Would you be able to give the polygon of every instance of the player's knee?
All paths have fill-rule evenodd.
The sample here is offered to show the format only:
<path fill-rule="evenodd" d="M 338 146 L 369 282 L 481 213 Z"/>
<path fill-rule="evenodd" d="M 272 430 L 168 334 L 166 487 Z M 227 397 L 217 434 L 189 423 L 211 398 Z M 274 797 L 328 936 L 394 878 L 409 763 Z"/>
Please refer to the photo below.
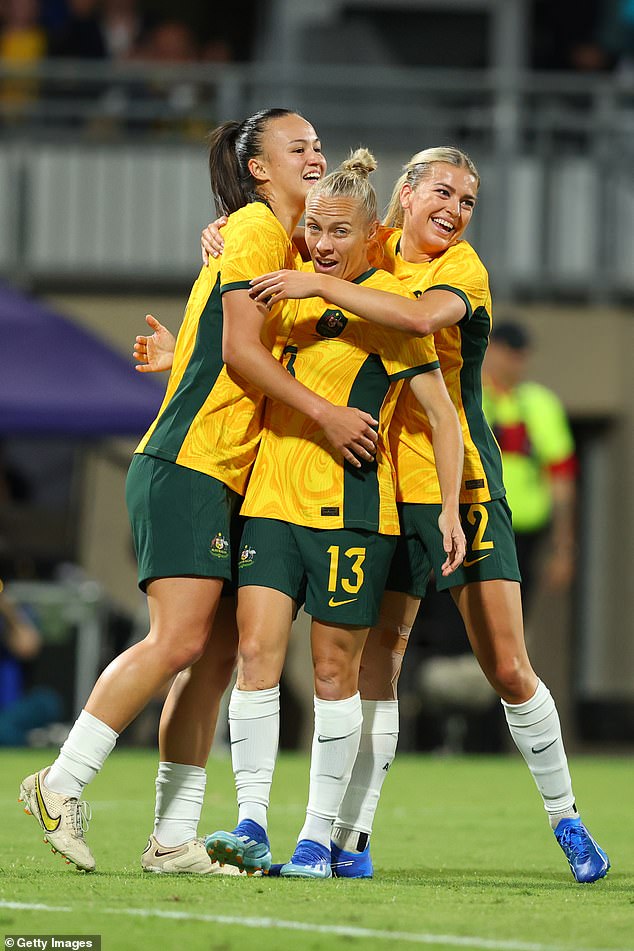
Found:
<path fill-rule="evenodd" d="M 209 631 L 201 628 L 196 631 L 192 631 L 184 635 L 182 630 L 173 633 L 163 630 L 159 632 L 154 631 L 149 634 L 145 642 L 152 646 L 152 650 L 160 655 L 167 676 L 172 676 L 196 663 L 204 653 L 209 635 Z"/>
<path fill-rule="evenodd" d="M 278 649 L 266 645 L 256 639 L 248 639 L 240 644 L 237 661 L 238 669 L 238 684 L 240 689 L 254 690 L 272 687 L 279 682 L 281 662 Z"/>
<path fill-rule="evenodd" d="M 530 698 L 535 688 L 535 675 L 530 666 L 523 662 L 520 657 L 513 655 L 508 657 L 498 659 L 493 672 L 492 682 L 499 694 L 510 702 L 520 703 Z"/>
<path fill-rule="evenodd" d="M 203 655 L 205 648 L 205 641 L 203 639 L 188 641 L 172 648 L 169 654 L 169 662 L 172 669 L 172 673 L 177 673 L 190 667 L 197 663 Z"/>
<path fill-rule="evenodd" d="M 411 629 L 397 624 L 389 624 L 384 622 L 372 632 L 374 639 L 369 650 L 364 651 L 359 674 L 359 689 L 363 699 L 374 700 L 397 700 L 398 682 Z"/>
<path fill-rule="evenodd" d="M 334 700 L 345 699 L 357 692 L 358 670 L 356 663 L 348 664 L 334 661 L 330 658 L 315 662 L 314 673 L 314 681 L 315 693 L 318 698 L 325 700 Z"/>
<path fill-rule="evenodd" d="M 400 662 L 396 674 L 394 668 L 390 663 L 390 659 L 386 657 L 386 663 L 383 667 L 373 668 L 366 667 L 362 662 L 359 677 L 359 689 L 362 699 L 369 700 L 397 700 L 398 675 L 400 671 Z"/>

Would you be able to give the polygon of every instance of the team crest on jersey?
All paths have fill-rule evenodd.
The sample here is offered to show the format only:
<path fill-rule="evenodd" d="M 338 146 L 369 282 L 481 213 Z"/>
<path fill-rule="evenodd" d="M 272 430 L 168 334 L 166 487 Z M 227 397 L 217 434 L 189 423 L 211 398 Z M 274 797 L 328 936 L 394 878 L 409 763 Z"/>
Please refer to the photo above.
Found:
<path fill-rule="evenodd" d="M 333 338 L 341 335 L 348 321 L 348 320 L 340 309 L 327 309 L 322 315 L 316 325 L 316 330 L 322 337 Z"/>
<path fill-rule="evenodd" d="M 256 554 L 256 550 L 247 544 L 245 544 L 240 554 L 239 565 L 238 567 L 240 568 L 252 565 L 254 558 Z"/>
<path fill-rule="evenodd" d="M 210 555 L 221 558 L 227 558 L 229 555 L 229 541 L 225 538 L 221 532 L 218 532 L 216 536 L 211 540 L 210 547 Z"/>

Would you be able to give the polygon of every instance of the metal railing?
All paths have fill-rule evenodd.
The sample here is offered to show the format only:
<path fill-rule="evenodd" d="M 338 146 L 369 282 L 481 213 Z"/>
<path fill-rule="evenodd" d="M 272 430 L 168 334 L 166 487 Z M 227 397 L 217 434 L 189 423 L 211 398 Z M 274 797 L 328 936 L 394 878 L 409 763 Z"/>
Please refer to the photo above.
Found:
<path fill-rule="evenodd" d="M 309 116 L 322 138 L 332 163 L 360 142 L 372 148 L 381 163 L 375 182 L 383 202 L 401 165 L 413 152 L 433 144 L 454 144 L 470 152 L 483 172 L 481 200 L 470 237 L 489 265 L 498 292 L 505 295 L 562 296 L 616 301 L 634 296 L 634 82 L 607 75 L 538 74 L 513 70 L 472 71 L 330 66 L 306 69 L 292 65 L 250 64 L 165 66 L 50 60 L 25 69 L 0 67 L 0 208 L 11 225 L 0 238 L 0 270 L 26 281 L 70 280 L 78 272 L 84 282 L 116 283 L 132 279 L 176 284 L 192 276 L 199 230 L 213 211 L 206 179 L 205 131 L 227 118 L 242 117 L 269 105 L 287 105 Z"/>

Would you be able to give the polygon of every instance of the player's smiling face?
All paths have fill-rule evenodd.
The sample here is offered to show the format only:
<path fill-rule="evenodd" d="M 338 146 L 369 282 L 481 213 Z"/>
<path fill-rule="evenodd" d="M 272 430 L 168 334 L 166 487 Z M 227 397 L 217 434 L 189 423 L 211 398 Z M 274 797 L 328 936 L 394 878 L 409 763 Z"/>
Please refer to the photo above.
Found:
<path fill-rule="evenodd" d="M 332 197 L 318 194 L 307 199 L 305 217 L 305 234 L 307 244 L 315 270 L 320 273 L 326 273 L 351 281 L 369 269 L 368 254 L 370 242 L 375 236 L 378 222 L 368 223 L 366 214 L 360 204 L 352 198 L 340 196 Z"/>
<path fill-rule="evenodd" d="M 302 116 L 292 114 L 271 120 L 267 125 L 262 136 L 262 157 L 250 160 L 263 169 L 270 188 L 275 195 L 284 194 L 303 205 L 307 192 L 313 184 L 324 176 L 326 168 L 326 161 L 322 153 L 320 141 L 311 125 Z"/>
<path fill-rule="evenodd" d="M 434 256 L 444 251 L 461 238 L 471 219 L 477 199 L 477 182 L 469 170 L 444 163 L 435 163 L 428 174 L 414 187 L 406 183 L 401 190 L 401 201 L 404 211 L 404 228 L 410 241 L 422 252 Z"/>

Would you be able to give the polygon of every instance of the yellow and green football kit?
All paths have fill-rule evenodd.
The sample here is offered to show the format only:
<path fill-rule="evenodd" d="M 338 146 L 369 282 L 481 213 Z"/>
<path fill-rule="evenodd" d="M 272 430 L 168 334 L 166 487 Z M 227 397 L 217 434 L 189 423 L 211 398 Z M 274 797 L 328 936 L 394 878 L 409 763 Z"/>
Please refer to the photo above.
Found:
<path fill-rule="evenodd" d="M 222 358 L 222 295 L 236 289 L 248 289 L 251 278 L 268 271 L 295 267 L 299 260 L 295 249 L 279 221 L 265 204 L 256 200 L 233 214 L 223 232 L 225 248 L 222 258 L 203 267 L 193 286 L 179 333 L 165 397 L 156 418 L 137 447 L 128 477 L 127 495 L 137 554 L 144 553 L 139 565 L 140 584 L 151 578 L 192 574 L 229 578 L 231 523 L 237 496 L 243 495 L 261 436 L 264 396 L 260 391 L 227 369 Z M 181 546 L 154 529 L 162 517 L 166 499 L 183 493 L 184 469 L 192 473 L 187 512 L 179 505 L 183 539 L 190 539 L 193 523 L 197 523 L 195 531 L 196 551 L 185 559 L 189 540 Z M 292 311 L 280 304 L 273 307 L 262 329 L 262 341 L 279 360 L 292 323 Z M 162 491 L 153 504 L 151 492 L 158 491 L 158 479 L 146 490 L 147 467 L 136 459 L 140 456 L 152 457 L 167 465 L 154 467 L 161 475 Z M 210 507 L 208 501 L 210 492 L 219 504 Z M 170 489 L 170 473 L 174 483 Z"/>
<path fill-rule="evenodd" d="M 166 394 L 157 417 L 136 450 L 210 475 L 242 494 L 255 457 L 261 433 L 264 396 L 259 390 L 227 369 L 222 360 L 222 295 L 234 289 L 248 289 L 251 278 L 267 271 L 296 266 L 296 251 L 280 223 L 264 202 L 254 202 L 232 214 L 223 233 L 225 248 L 221 259 L 202 268 L 190 296 L 178 338 Z M 279 359 L 291 325 L 292 315 L 281 303 L 274 306 L 263 327 L 262 341 Z"/>
<path fill-rule="evenodd" d="M 284 352 L 285 366 L 299 381 L 334 404 L 357 407 L 379 419 L 379 441 L 375 460 L 356 468 L 336 457 L 322 430 L 307 417 L 280 403 L 267 403 L 263 437 L 241 512 L 248 517 L 239 565 L 239 583 L 272 586 L 301 601 L 296 561 L 303 559 L 302 577 L 308 577 L 307 611 L 322 620 L 363 625 L 374 622 L 383 589 L 386 571 L 399 527 L 392 460 L 387 432 L 404 379 L 439 368 L 432 338 L 418 338 L 372 324 L 317 297 L 296 302 L 296 318 Z M 355 283 L 407 296 L 407 289 L 391 275 L 373 268 L 357 278 Z M 278 526 L 270 526 L 271 519 L 290 525 L 288 544 L 281 550 Z M 269 538 L 264 524 L 257 527 L 257 538 L 252 537 L 254 520 L 269 522 Z M 356 545 L 349 538 L 351 531 L 358 533 Z"/>
<path fill-rule="evenodd" d="M 416 263 L 406 262 L 400 254 L 401 231 L 394 231 L 386 239 L 384 265 L 418 298 L 430 290 L 444 290 L 456 294 L 464 303 L 465 315 L 457 324 L 434 333 L 434 343 L 447 389 L 460 419 L 465 449 L 465 458 L 460 495 L 460 511 L 468 546 L 464 564 L 446 579 L 440 570 L 445 558 L 437 522 L 441 509 L 441 494 L 436 470 L 429 421 L 409 390 L 404 390 L 398 401 L 390 429 L 390 443 L 397 475 L 397 496 L 402 528 L 402 536 L 387 585 L 388 589 L 423 595 L 432 567 L 439 589 L 453 587 L 467 582 L 499 578 L 520 579 L 514 541 L 502 477 L 501 453 L 482 410 L 481 369 L 491 327 L 491 300 L 487 271 L 474 250 L 466 241 L 460 241 L 432 261 Z M 417 510 L 422 505 L 431 507 L 424 513 Z"/>

